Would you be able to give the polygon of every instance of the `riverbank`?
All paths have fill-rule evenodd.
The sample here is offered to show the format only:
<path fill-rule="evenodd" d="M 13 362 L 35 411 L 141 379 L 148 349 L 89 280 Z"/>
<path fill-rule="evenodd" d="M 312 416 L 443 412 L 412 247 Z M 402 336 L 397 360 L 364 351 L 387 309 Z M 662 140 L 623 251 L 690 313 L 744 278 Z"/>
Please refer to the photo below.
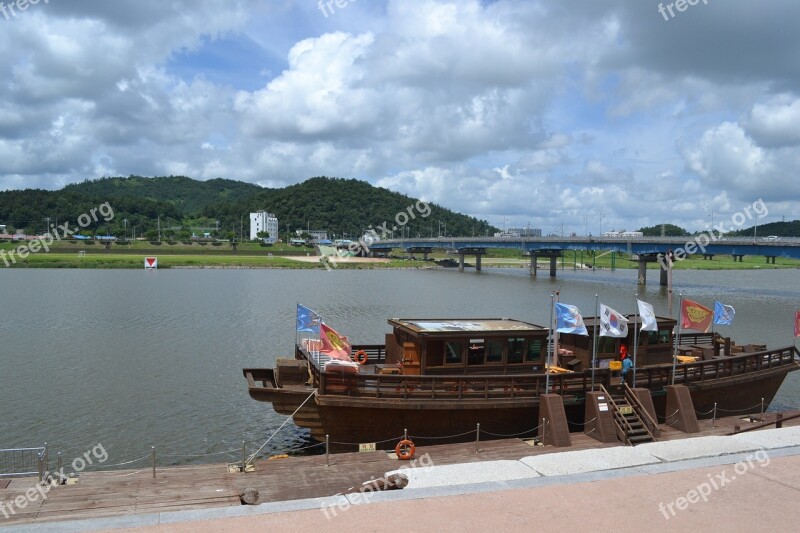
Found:
<path fill-rule="evenodd" d="M 62 248 L 28 255 L 23 258 L 6 256 L 0 262 L 0 267 L 15 268 L 137 269 L 143 268 L 144 257 L 157 257 L 159 268 L 302 269 L 342 268 L 347 269 L 409 269 L 438 268 L 436 261 L 455 258 L 443 252 L 432 254 L 429 261 L 394 256 L 387 259 L 374 258 L 334 257 L 324 263 L 312 251 L 264 252 L 249 250 L 241 251 L 163 247 L 159 249 L 152 247 L 121 250 L 117 248 L 105 249 L 101 246 L 93 247 L 76 247 L 67 251 Z M 675 270 L 767 270 L 800 268 L 800 260 L 777 258 L 776 264 L 767 264 L 762 257 L 745 257 L 742 262 L 736 262 L 731 258 L 718 256 L 709 261 L 698 258 L 689 258 L 674 265 Z M 625 255 L 616 256 L 612 259 L 608 255 L 595 257 L 564 257 L 558 260 L 558 270 L 591 270 L 634 269 L 638 265 Z M 529 268 L 531 260 L 517 256 L 509 257 L 507 250 L 500 254 L 493 254 L 494 250 L 482 258 L 482 266 L 486 268 Z M 539 269 L 549 269 L 549 261 L 539 261 Z M 654 270 L 661 267 L 656 263 L 650 263 L 647 268 Z M 467 266 L 471 268 L 473 264 L 467 261 Z"/>
<path fill-rule="evenodd" d="M 604 444 L 584 434 L 574 434 L 571 448 L 532 445 L 531 441 L 510 439 L 418 447 L 414 460 L 401 462 L 392 453 L 376 452 L 274 458 L 257 462 L 243 474 L 234 463 L 176 467 L 151 467 L 149 454 L 136 469 L 83 472 L 76 483 L 47 489 L 46 498 L 37 493 L 0 523 L 19 531 L 82 531 L 155 526 L 182 531 L 254 529 L 269 520 L 274 528 L 298 531 L 311 522 L 320 530 L 361 529 L 389 516 L 399 520 L 399 509 L 407 509 L 402 521 L 427 530 L 463 530 L 467 514 L 494 526 L 504 525 L 529 532 L 534 524 L 573 524 L 577 513 L 601 529 L 633 525 L 632 516 L 642 523 L 685 526 L 710 512 L 731 512 L 731 490 L 737 487 L 736 498 L 752 499 L 754 489 L 761 495 L 758 516 L 762 520 L 767 501 L 783 505 L 797 496 L 796 476 L 789 475 L 800 457 L 800 427 L 787 415 L 784 429 L 757 429 L 759 424 L 734 417 L 700 421 L 701 432 L 689 435 L 664 425 L 659 442 L 630 447 L 615 443 Z M 389 492 L 358 489 L 371 480 L 384 479 L 399 472 L 408 476 L 407 488 Z M 0 494 L 9 503 L 36 484 L 35 478 L 16 478 Z M 255 506 L 241 506 L 239 497 L 247 488 L 259 491 Z M 628 501 L 625 512 L 607 502 L 611 493 L 615 502 Z M 736 425 L 757 430 L 729 435 Z M 743 502 L 734 506 L 746 514 L 753 510 Z M 512 505 L 507 499 L 519 496 L 521 501 Z M 543 493 L 551 493 L 554 499 L 544 499 Z M 413 510 L 428 509 L 415 517 Z M 622 490 L 633 491 L 623 499 Z M 564 490 L 573 496 L 564 499 Z"/>

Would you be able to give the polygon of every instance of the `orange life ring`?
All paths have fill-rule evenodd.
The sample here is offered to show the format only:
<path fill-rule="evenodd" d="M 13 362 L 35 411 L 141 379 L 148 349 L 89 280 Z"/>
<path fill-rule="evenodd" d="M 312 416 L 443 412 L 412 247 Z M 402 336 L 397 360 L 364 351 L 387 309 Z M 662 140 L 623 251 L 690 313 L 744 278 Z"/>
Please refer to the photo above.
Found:
<path fill-rule="evenodd" d="M 410 440 L 404 439 L 397 444 L 395 448 L 395 452 L 399 460 L 410 460 L 414 455 L 415 451 L 415 447 L 414 443 Z"/>
<path fill-rule="evenodd" d="M 355 354 L 355 360 L 361 365 L 365 365 L 368 361 L 368 357 L 367 353 L 363 350 L 358 350 Z"/>

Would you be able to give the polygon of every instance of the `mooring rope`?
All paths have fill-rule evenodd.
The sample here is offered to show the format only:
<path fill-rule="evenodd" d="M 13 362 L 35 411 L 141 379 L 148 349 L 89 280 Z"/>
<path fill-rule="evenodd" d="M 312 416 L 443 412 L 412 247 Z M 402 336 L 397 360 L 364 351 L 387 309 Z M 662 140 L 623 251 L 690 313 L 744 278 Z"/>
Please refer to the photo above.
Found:
<path fill-rule="evenodd" d="M 300 405 L 281 425 L 265 442 L 261 447 L 246 460 L 246 464 L 250 464 L 254 459 L 281 429 L 291 420 L 292 420 L 294 415 L 317 393 L 318 389 L 314 389 L 311 393 Z"/>

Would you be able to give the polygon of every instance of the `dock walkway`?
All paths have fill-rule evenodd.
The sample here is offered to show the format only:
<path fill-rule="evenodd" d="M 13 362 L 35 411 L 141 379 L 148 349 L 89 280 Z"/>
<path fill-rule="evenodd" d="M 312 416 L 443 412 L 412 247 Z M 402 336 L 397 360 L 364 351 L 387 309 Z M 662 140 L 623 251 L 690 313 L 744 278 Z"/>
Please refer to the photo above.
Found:
<path fill-rule="evenodd" d="M 283 458 L 257 462 L 255 473 L 229 473 L 225 464 L 157 468 L 155 480 L 150 468 L 139 471 L 84 472 L 77 485 L 56 487 L 6 518 L 0 513 L 0 529 L 11 526 L 16 531 L 74 531 L 154 524 L 207 517 L 255 515 L 297 509 L 315 509 L 319 518 L 325 518 L 320 511 L 325 505 L 334 510 L 341 507 L 342 494 L 352 493 L 365 481 L 384 477 L 387 473 L 405 466 L 410 481 L 407 489 L 371 495 L 377 502 L 382 499 L 417 498 L 426 491 L 443 495 L 512 486 L 516 483 L 549 483 L 572 476 L 603 472 L 621 472 L 629 466 L 641 474 L 648 468 L 657 470 L 667 464 L 702 458 L 734 457 L 766 448 L 780 451 L 800 446 L 800 419 L 787 421 L 783 430 L 761 430 L 728 437 L 735 425 L 748 426 L 751 422 L 737 418 L 718 419 L 714 428 L 711 420 L 700 421 L 701 432 L 689 435 L 662 425 L 660 441 L 633 448 L 601 443 L 583 434 L 572 434 L 572 447 L 533 446 L 530 442 L 514 439 L 418 447 L 413 465 L 398 461 L 385 452 L 332 454 L 326 467 L 326 455 Z M 35 485 L 35 478 L 18 478 L 0 492 L 0 499 L 8 503 Z M 260 491 L 259 506 L 241 506 L 238 496 L 247 487 Z M 348 502 L 364 494 L 348 494 Z"/>

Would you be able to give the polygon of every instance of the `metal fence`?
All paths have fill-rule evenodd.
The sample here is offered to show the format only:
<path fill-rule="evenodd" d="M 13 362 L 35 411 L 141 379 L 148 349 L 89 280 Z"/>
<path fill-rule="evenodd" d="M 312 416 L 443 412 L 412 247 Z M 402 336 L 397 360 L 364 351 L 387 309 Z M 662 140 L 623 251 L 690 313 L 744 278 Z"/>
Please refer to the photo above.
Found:
<path fill-rule="evenodd" d="M 47 449 L 46 444 L 42 447 L 30 448 L 0 449 L 0 478 L 9 477 L 38 475 L 41 480 L 47 469 Z"/>

